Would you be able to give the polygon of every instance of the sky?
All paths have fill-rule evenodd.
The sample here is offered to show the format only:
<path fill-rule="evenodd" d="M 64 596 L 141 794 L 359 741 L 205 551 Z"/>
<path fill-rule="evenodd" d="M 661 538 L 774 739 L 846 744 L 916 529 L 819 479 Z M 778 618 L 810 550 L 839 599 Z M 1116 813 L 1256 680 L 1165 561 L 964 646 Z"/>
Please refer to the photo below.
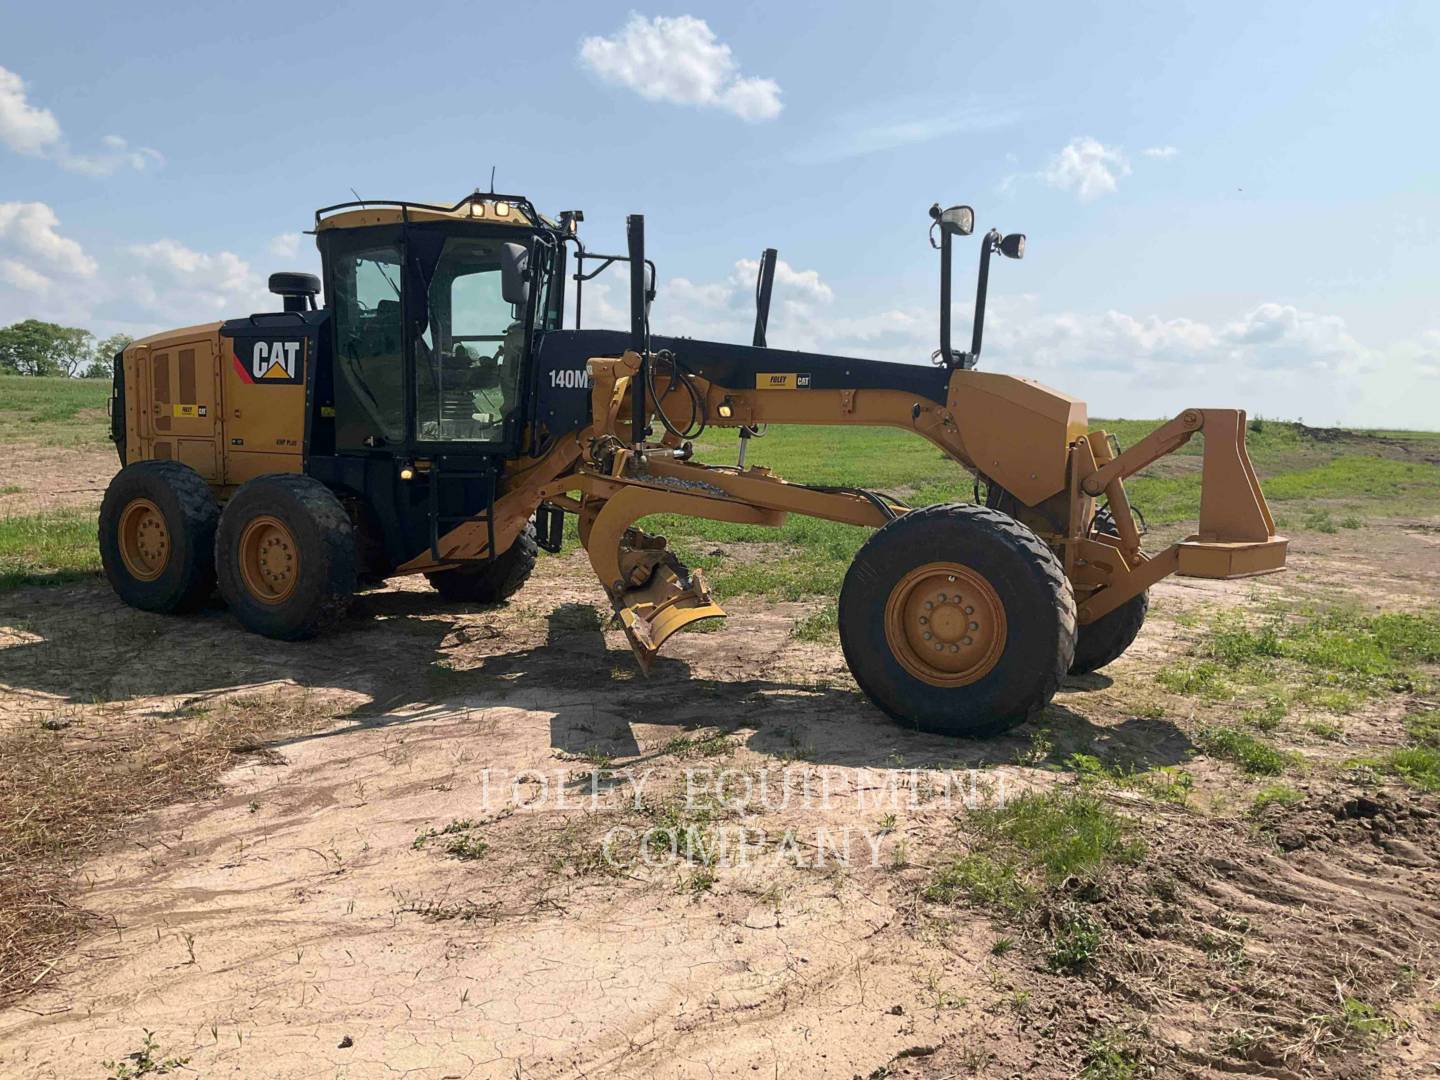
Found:
<path fill-rule="evenodd" d="M 925 364 L 938 345 L 938 256 L 925 239 L 931 203 L 973 205 L 977 236 L 956 241 L 956 342 L 967 342 L 980 232 L 1026 232 L 1025 260 L 994 265 L 981 368 L 1032 377 L 1088 401 L 1092 416 L 1169 417 L 1190 406 L 1238 406 L 1267 417 L 1362 426 L 1440 428 L 1440 143 L 1431 130 L 1440 93 L 1440 5 L 1432 3 L 852 3 L 521 4 L 224 4 L 198 0 L 182 5 L 0 4 L 0 325 L 30 317 L 133 335 L 272 308 L 263 283 L 271 270 L 318 270 L 311 227 L 314 208 L 360 196 L 452 202 L 479 186 L 528 195 L 548 215 L 580 207 L 589 248 L 623 251 L 625 214 L 643 212 L 660 282 L 651 325 L 660 333 L 749 341 L 756 259 L 767 245 L 780 250 L 770 345 Z M 586 291 L 586 326 L 626 325 L 620 276 Z"/>

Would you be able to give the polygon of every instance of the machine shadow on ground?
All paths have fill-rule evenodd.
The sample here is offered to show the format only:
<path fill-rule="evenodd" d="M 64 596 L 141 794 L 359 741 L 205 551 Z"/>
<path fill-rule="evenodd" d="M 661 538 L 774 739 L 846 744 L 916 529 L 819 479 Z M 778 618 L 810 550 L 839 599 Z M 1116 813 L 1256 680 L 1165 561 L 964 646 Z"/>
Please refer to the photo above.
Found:
<path fill-rule="evenodd" d="M 746 732 L 745 746 L 778 761 L 869 768 L 981 768 L 1024 761 L 1065 770 L 1074 752 L 1097 753 L 1138 769 L 1184 762 L 1194 746 L 1172 723 L 1136 718 L 1101 726 L 1068 706 L 1053 703 L 1038 721 L 986 740 L 959 739 L 910 730 L 891 721 L 853 687 L 772 678 L 716 677 L 699 673 L 685 659 L 662 657 L 643 675 L 620 635 L 607 631 L 592 604 L 563 602 L 543 616 L 543 626 L 506 606 L 454 608 L 429 592 L 388 589 L 361 594 L 346 622 L 319 640 L 297 643 L 271 641 L 248 633 L 219 605 L 182 619 L 123 608 L 103 585 L 12 595 L 0 604 L 0 619 L 22 629 L 25 639 L 0 652 L 0 683 L 36 695 L 36 707 L 183 698 L 183 702 L 150 707 L 161 718 L 224 696 L 294 685 L 324 696 L 362 695 L 365 701 L 340 706 L 327 732 L 306 738 L 333 738 L 355 729 L 410 725 L 441 715 L 508 707 L 550 714 L 550 745 L 558 753 L 641 763 L 673 736 L 699 729 Z M 1068 685 L 1071 690 L 1099 689 L 1109 683 L 1105 676 L 1084 676 Z M 738 661 L 727 666 L 764 671 L 763 653 L 746 665 L 743 645 Z"/>

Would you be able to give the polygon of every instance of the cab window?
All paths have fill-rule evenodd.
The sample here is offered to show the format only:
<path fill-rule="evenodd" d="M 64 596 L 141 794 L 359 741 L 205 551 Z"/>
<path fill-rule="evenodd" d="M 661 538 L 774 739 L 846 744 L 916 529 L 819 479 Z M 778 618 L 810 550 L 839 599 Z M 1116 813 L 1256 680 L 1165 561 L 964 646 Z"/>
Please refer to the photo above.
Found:
<path fill-rule="evenodd" d="M 505 438 L 505 422 L 518 406 L 519 375 L 525 349 L 523 313 L 504 301 L 501 294 L 500 240 L 456 237 L 447 237 L 431 278 L 428 293 L 428 321 L 416 344 L 416 432 L 418 440 L 498 442 Z"/>

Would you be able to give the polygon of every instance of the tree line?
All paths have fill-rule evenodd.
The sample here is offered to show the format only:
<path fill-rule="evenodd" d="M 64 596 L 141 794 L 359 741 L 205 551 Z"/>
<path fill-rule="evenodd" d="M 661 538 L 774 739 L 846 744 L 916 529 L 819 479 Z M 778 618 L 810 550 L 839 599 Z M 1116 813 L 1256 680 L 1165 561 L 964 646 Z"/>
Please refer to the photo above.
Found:
<path fill-rule="evenodd" d="M 112 376 L 114 356 L 134 340 L 129 335 L 115 334 L 99 340 L 88 330 L 28 319 L 0 329 L 0 373 L 21 375 L 108 378 Z"/>

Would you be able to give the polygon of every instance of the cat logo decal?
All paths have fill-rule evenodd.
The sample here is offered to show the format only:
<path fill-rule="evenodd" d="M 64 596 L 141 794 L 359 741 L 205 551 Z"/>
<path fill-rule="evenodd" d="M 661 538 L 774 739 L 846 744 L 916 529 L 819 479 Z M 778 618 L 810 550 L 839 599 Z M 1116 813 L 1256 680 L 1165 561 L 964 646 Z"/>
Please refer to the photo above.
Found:
<path fill-rule="evenodd" d="M 237 350 L 234 356 L 234 365 L 237 373 L 244 382 L 254 384 L 295 384 L 302 381 L 303 340 L 270 341 L 258 339 L 250 343 L 250 354 L 248 364 L 242 358 L 243 346 L 237 343 Z"/>

